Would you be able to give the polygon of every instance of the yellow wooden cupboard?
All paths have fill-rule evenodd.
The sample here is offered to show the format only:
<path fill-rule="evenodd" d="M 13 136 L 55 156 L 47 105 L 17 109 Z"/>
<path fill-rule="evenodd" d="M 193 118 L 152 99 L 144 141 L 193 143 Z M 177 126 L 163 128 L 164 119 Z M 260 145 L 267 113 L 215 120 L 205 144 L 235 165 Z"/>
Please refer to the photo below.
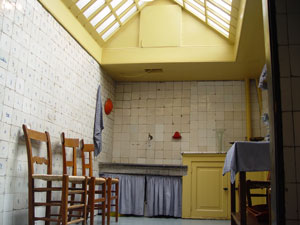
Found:
<path fill-rule="evenodd" d="M 208 153 L 183 153 L 183 165 L 188 165 L 188 170 L 187 175 L 183 177 L 182 211 L 182 218 L 215 219 L 230 219 L 230 178 L 229 173 L 224 176 L 222 174 L 223 167 L 226 154 Z M 246 174 L 247 179 L 256 180 L 266 180 L 267 172 L 251 172 Z M 264 199 L 260 198 L 261 199 L 254 199 L 252 204 L 260 204 L 264 203 Z M 238 211 L 238 193 L 236 190 L 236 205 Z M 236 187 L 238 187 L 238 176 L 236 176 Z M 262 193 L 259 189 L 256 193 Z"/>
<path fill-rule="evenodd" d="M 182 211 L 182 218 L 202 218 L 207 219 L 211 218 L 218 219 L 230 219 L 230 180 L 228 175 L 222 176 L 223 167 L 226 154 L 191 153 L 183 153 L 183 165 L 188 165 L 188 175 L 183 177 L 183 188 Z"/>

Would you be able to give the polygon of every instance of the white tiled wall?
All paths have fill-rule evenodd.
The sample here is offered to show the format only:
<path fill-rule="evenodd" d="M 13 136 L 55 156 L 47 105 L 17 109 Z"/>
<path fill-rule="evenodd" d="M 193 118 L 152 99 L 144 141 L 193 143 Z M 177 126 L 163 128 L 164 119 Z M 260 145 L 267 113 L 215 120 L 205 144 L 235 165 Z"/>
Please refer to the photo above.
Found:
<path fill-rule="evenodd" d="M 115 120 L 113 132 L 114 137 L 113 142 L 113 162 L 132 163 L 177 164 L 181 164 L 181 152 L 217 152 L 219 148 L 216 137 L 216 131 L 224 130 L 223 143 L 223 151 L 228 150 L 231 141 L 244 140 L 246 135 L 245 90 L 243 81 L 236 81 L 196 82 L 189 82 L 117 83 L 116 89 L 115 114 Z M 256 125 L 253 129 L 255 135 L 265 135 L 265 131 L 261 131 L 260 117 L 259 115 L 255 83 L 251 83 L 252 96 L 253 122 Z M 175 131 L 179 131 L 182 136 L 182 140 L 174 140 L 172 137 Z M 149 141 L 149 134 L 154 138 Z"/>
<path fill-rule="evenodd" d="M 299 224 L 300 220 L 300 169 L 299 165 L 300 157 L 300 107 L 299 101 L 300 95 L 300 66 L 299 62 L 300 58 L 300 34 L 299 30 L 300 22 L 300 2 L 296 0 L 282 0 L 276 2 L 276 14 L 279 58 L 281 95 L 282 111 L 283 134 L 285 177 L 286 192 L 285 196 L 286 218 L 286 225 L 292 225 Z"/>
<path fill-rule="evenodd" d="M 102 94 L 103 102 L 108 96 L 114 101 L 114 82 L 103 73 L 96 61 L 85 52 L 78 44 L 41 6 L 36 0 L 0 0 L 0 131 L 0 224 L 9 225 L 13 224 L 18 225 L 27 224 L 27 163 L 26 150 L 22 136 L 21 124 L 25 123 L 33 129 L 50 132 L 53 151 L 53 172 L 61 174 L 62 170 L 62 161 L 59 136 L 63 130 L 67 137 L 84 138 L 86 143 L 92 142 L 96 95 L 98 84 L 102 84 Z M 113 113 L 109 116 L 104 116 L 103 151 L 97 161 L 111 161 L 112 156 L 111 151 L 112 141 Z M 95 168 L 97 172 L 97 163 L 94 163 Z"/>

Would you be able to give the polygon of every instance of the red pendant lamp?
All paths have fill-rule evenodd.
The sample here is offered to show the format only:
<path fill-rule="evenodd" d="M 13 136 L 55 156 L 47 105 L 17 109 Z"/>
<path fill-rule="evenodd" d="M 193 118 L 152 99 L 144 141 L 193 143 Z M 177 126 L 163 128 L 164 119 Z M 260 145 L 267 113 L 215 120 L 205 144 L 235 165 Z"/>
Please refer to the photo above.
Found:
<path fill-rule="evenodd" d="M 108 98 L 105 103 L 104 109 L 107 116 L 108 115 L 111 113 L 111 112 L 113 108 L 113 104 L 110 98 Z"/>

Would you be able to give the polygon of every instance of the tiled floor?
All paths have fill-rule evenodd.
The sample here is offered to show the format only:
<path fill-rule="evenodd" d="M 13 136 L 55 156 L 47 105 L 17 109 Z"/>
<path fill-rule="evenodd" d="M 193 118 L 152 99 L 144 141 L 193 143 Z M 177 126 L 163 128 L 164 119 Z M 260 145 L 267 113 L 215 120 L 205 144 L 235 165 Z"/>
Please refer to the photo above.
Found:
<path fill-rule="evenodd" d="M 137 217 L 120 217 L 118 223 L 115 222 L 115 217 L 111 218 L 111 225 L 230 225 L 230 220 L 205 220 L 185 219 L 163 218 L 157 218 Z M 95 218 L 97 222 L 94 224 L 98 224 L 101 220 L 100 216 L 95 217 Z"/>

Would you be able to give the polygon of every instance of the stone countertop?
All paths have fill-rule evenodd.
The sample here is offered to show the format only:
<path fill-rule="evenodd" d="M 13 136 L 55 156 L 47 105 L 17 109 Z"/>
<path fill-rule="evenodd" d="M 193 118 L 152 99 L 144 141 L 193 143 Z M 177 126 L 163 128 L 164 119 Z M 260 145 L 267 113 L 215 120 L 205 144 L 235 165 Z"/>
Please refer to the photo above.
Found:
<path fill-rule="evenodd" d="M 106 173 L 121 174 L 125 174 L 146 175 L 151 175 L 170 176 L 183 176 L 187 175 L 187 166 L 183 165 L 172 165 L 144 164 L 140 164 L 118 163 L 108 163 L 100 162 L 99 165 L 99 173 L 101 174 Z"/>
<path fill-rule="evenodd" d="M 216 152 L 181 152 L 181 155 L 197 155 L 195 154 L 201 155 L 199 154 L 208 155 L 226 155 L 227 152 L 220 152 L 222 153 Z"/>

